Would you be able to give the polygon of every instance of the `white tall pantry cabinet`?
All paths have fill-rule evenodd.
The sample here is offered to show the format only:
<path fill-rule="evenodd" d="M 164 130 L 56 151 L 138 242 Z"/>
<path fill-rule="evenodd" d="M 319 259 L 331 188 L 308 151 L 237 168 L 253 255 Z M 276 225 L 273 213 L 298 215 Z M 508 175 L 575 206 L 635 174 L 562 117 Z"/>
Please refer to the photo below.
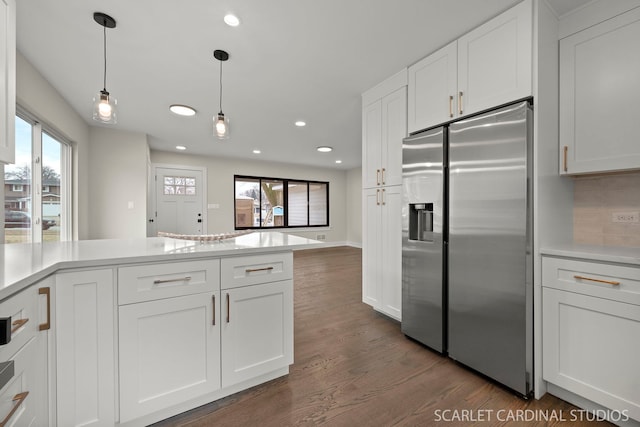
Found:
<path fill-rule="evenodd" d="M 379 311 L 397 320 L 401 320 L 401 276 L 402 272 L 401 257 L 401 222 L 402 140 L 407 134 L 407 100 L 406 95 L 407 75 L 405 69 L 362 94 L 363 116 L 363 144 L 362 148 L 363 202 L 363 301 Z"/>

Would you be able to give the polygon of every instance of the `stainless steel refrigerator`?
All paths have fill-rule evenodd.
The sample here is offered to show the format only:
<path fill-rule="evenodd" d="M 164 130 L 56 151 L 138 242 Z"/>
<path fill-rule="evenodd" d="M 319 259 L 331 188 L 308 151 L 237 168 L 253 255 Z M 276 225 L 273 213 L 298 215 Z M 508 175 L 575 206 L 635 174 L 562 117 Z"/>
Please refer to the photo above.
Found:
<path fill-rule="evenodd" d="M 523 395 L 531 393 L 532 359 L 532 279 L 531 136 L 532 112 L 530 104 L 526 101 L 510 105 L 405 139 L 403 147 L 403 181 L 405 196 L 403 208 L 403 333 L 494 379 Z M 438 138 L 444 161 L 438 160 L 429 149 Z M 442 294 L 439 307 L 434 309 L 432 302 L 438 293 Z M 430 215 L 433 220 L 433 232 L 429 231 Z M 438 327 L 432 322 L 440 318 Z M 436 222 L 437 215 L 443 216 Z"/>

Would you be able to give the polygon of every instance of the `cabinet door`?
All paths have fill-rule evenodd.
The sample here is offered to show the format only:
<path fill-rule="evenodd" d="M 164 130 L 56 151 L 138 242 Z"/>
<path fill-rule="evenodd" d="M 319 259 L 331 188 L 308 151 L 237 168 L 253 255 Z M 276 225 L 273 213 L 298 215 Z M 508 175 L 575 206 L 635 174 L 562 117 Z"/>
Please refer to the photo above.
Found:
<path fill-rule="evenodd" d="M 458 115 L 469 114 L 493 107 L 518 99 L 530 96 L 532 92 L 532 0 L 526 0 L 458 39 Z"/>
<path fill-rule="evenodd" d="M 636 44 L 640 37 L 640 7 L 584 30 L 560 41 L 560 121 L 561 173 L 573 174 L 634 169 L 640 169 L 640 130 L 637 125 L 640 109 L 637 96 L 640 91 L 640 57 Z"/>
<path fill-rule="evenodd" d="M 109 269 L 62 273 L 56 274 L 56 315 L 55 332 L 56 338 L 57 426 L 113 426 L 115 422 L 115 367 L 114 342 L 115 304 L 113 271 Z"/>
<path fill-rule="evenodd" d="M 382 145 L 382 102 L 379 100 L 368 105 L 363 108 L 362 128 L 363 138 L 362 154 L 363 182 L 362 184 L 364 188 L 369 188 L 381 185 L 381 181 Z"/>
<path fill-rule="evenodd" d="M 15 0 L 0 0 L 0 120 L 0 163 L 14 163 L 15 157 L 15 145 L 14 141 L 15 127 L 15 107 L 16 99 L 15 95 L 16 51 L 16 4 Z"/>
<path fill-rule="evenodd" d="M 640 371 L 638 367 L 638 355 L 640 351 L 640 306 L 543 287 L 543 379 L 576 394 L 611 409 L 620 411 L 627 410 L 630 417 L 640 421 L 640 394 L 637 389 L 640 382 Z"/>
<path fill-rule="evenodd" d="M 380 279 L 378 274 L 380 255 L 382 248 L 381 209 L 381 195 L 382 189 L 372 189 L 364 190 L 363 195 L 363 219 L 362 273 L 363 277 L 362 288 L 362 294 L 363 302 L 375 308 L 380 308 L 380 292 L 379 287 Z"/>
<path fill-rule="evenodd" d="M 380 181 L 382 186 L 389 185 L 400 185 L 402 182 L 402 140 L 407 134 L 407 90 L 405 86 L 382 98 L 381 104 L 382 110 L 382 147 Z"/>
<path fill-rule="evenodd" d="M 283 281 L 231 289 L 222 292 L 223 302 L 222 336 L 221 340 L 222 352 L 222 386 L 227 387 L 288 366 L 293 363 L 293 280 Z"/>
<path fill-rule="evenodd" d="M 455 41 L 418 62 L 408 68 L 408 132 L 412 133 L 450 120 L 457 115 L 457 42 Z"/>
<path fill-rule="evenodd" d="M 119 307 L 120 421 L 125 422 L 189 400 L 220 388 L 220 324 L 217 293 L 204 293 L 127 305 Z"/>
<path fill-rule="evenodd" d="M 381 211 L 381 257 L 375 264 L 379 270 L 377 276 L 381 278 L 380 289 L 381 300 L 379 310 L 397 320 L 401 320 L 402 278 L 402 215 L 401 211 L 402 199 L 402 186 L 383 187 L 381 197 L 382 202 Z"/>

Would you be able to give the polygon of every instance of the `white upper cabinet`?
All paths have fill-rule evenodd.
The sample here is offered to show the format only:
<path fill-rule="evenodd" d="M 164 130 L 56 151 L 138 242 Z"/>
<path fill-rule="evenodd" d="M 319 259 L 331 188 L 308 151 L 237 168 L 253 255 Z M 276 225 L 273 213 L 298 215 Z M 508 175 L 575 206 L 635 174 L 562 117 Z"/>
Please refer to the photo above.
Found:
<path fill-rule="evenodd" d="M 524 97 L 531 96 L 532 90 L 532 1 L 526 0 L 458 39 L 458 114 L 463 115 L 477 112 Z"/>
<path fill-rule="evenodd" d="M 532 0 L 526 0 L 413 65 L 408 70 L 408 132 L 412 133 L 465 115 L 474 113 L 532 95 Z"/>
<path fill-rule="evenodd" d="M 363 188 L 370 188 L 401 184 L 402 176 L 402 140 L 407 134 L 407 117 L 406 70 L 405 69 L 363 94 L 363 120 L 362 125 L 363 143 L 362 147 Z"/>
<path fill-rule="evenodd" d="M 457 115 L 458 102 L 457 89 L 457 42 L 455 41 L 408 68 L 408 106 L 408 133 L 416 132 L 432 125 L 442 123 L 452 119 Z"/>
<path fill-rule="evenodd" d="M 15 93 L 16 41 L 16 5 L 15 0 L 0 0 L 0 163 L 14 163 L 15 155 L 15 145 L 14 141 L 15 127 L 15 106 L 16 98 Z"/>
<path fill-rule="evenodd" d="M 640 103 L 636 100 L 640 89 L 640 56 L 637 45 L 640 38 L 640 7 L 629 11 L 560 40 L 560 174 L 575 174 L 640 169 L 640 129 L 637 124 L 640 113 Z"/>

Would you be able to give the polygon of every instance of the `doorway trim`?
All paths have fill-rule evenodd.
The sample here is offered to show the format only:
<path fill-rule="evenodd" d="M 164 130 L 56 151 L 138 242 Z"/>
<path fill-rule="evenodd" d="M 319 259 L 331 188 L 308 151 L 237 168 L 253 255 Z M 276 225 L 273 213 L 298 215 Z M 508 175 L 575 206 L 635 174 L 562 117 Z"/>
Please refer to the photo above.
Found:
<path fill-rule="evenodd" d="M 207 196 L 208 192 L 207 185 L 208 180 L 207 173 L 207 168 L 198 166 L 157 163 L 150 163 L 150 173 L 147 192 L 147 210 L 148 214 L 147 223 L 147 237 L 155 237 L 157 233 L 156 225 L 157 223 L 157 202 L 156 198 L 157 182 L 157 168 L 163 168 L 184 170 L 199 171 L 202 175 L 202 189 L 201 193 L 202 211 L 202 226 L 203 234 L 207 234 L 208 226 L 208 211 Z"/>

